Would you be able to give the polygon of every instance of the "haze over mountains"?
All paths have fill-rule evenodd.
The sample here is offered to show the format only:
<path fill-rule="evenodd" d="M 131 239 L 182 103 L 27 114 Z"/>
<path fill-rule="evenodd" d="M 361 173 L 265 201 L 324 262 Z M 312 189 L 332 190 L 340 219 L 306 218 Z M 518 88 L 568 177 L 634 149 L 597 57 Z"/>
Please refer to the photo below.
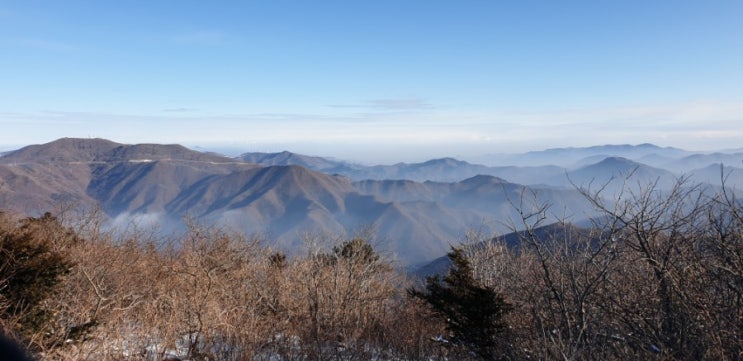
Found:
<path fill-rule="evenodd" d="M 592 181 L 597 184 L 606 181 L 610 178 L 634 173 L 638 180 L 659 180 L 668 183 L 683 175 L 697 181 L 715 184 L 720 184 L 720 166 L 724 165 L 726 174 L 731 185 L 739 183 L 743 167 L 743 151 L 735 150 L 730 152 L 696 153 L 670 147 L 660 147 L 650 144 L 635 145 L 610 145 L 581 148 L 560 148 L 517 154 L 497 154 L 481 158 L 483 164 L 475 164 L 451 158 L 434 159 L 420 163 L 404 163 L 368 166 L 287 152 L 273 153 L 244 153 L 239 159 L 264 165 L 299 165 L 329 174 L 340 174 L 356 180 L 404 179 L 422 182 L 427 181 L 455 182 L 478 175 L 492 175 L 515 183 L 527 185 L 548 185 L 572 188 L 573 184 L 584 185 Z"/>
<path fill-rule="evenodd" d="M 341 161 L 290 153 L 247 153 L 235 158 L 194 151 L 179 145 L 140 144 L 128 145 L 101 139 L 65 139 L 45 144 L 29 146 L 0 156 L 0 204 L 2 208 L 33 214 L 58 209 L 62 203 L 86 207 L 99 206 L 115 222 L 155 220 L 168 229 L 177 229 L 185 215 L 207 223 L 214 223 L 247 233 L 261 233 L 282 248 L 300 250 L 305 234 L 349 235 L 363 227 L 373 226 L 381 240 L 380 249 L 393 253 L 405 264 L 424 263 L 445 254 L 450 244 L 456 244 L 468 229 L 478 229 L 487 234 L 507 232 L 509 220 L 517 217 L 522 201 L 528 207 L 545 202 L 553 205 L 554 216 L 581 220 L 593 216 L 590 206 L 573 185 L 604 184 L 612 178 L 621 179 L 631 174 L 633 183 L 655 182 L 662 187 L 669 187 L 682 172 L 688 172 L 692 180 L 719 185 L 720 163 L 724 163 L 729 185 L 743 185 L 742 152 L 697 154 L 673 148 L 661 148 L 649 144 L 558 149 L 507 156 L 493 156 L 489 166 L 469 163 L 451 158 L 436 159 L 421 163 L 367 166 Z M 614 192 L 620 184 L 607 187 L 607 192 Z"/>

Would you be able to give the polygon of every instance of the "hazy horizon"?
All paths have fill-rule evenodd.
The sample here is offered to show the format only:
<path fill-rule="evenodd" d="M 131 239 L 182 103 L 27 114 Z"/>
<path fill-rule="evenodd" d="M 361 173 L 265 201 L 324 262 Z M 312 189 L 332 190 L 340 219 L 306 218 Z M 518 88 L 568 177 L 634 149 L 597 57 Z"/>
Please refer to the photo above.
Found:
<path fill-rule="evenodd" d="M 560 147 L 649 143 L 698 151 L 740 149 L 743 137 L 743 42 L 742 3 L 729 1 L 654 3 L 631 1 L 607 3 L 390 1 L 359 2 L 319 1 L 309 3 L 281 1 L 259 2 L 134 1 L 123 3 L 72 1 L 13 1 L 0 4 L 0 79 L 0 149 L 48 142 L 62 137 L 103 138 L 123 143 L 178 143 L 193 147 L 237 149 L 270 152 L 283 150 L 367 162 L 413 161 L 443 156 L 472 157 L 495 153 L 514 153 Z"/>
<path fill-rule="evenodd" d="M 196 151 L 215 153 L 230 157 L 236 157 L 248 153 L 278 153 L 286 151 L 307 156 L 315 156 L 333 160 L 350 162 L 365 165 L 390 165 L 398 163 L 411 163 L 422 162 L 442 158 L 452 158 L 469 162 L 492 165 L 529 165 L 518 163 L 510 163 L 512 156 L 517 156 L 532 152 L 540 152 L 561 149 L 583 149 L 591 147 L 614 146 L 631 146 L 650 145 L 662 148 L 673 148 L 691 152 L 696 154 L 729 153 L 743 152 L 743 147 L 733 148 L 701 149 L 689 149 L 650 143 L 595 144 L 583 147 L 577 147 L 568 145 L 520 150 L 502 151 L 484 151 L 478 154 L 476 149 L 471 147 L 453 148 L 446 148 L 433 151 L 427 148 L 422 149 L 414 145 L 397 145 L 397 153 L 380 155 L 371 148 L 355 147 L 348 149 L 341 149 L 336 145 L 300 144 L 275 144 L 259 146 L 233 143 L 182 143 L 142 142 L 153 144 L 179 144 Z M 53 139 L 45 142 L 13 145 L 0 145 L 0 152 L 14 151 L 26 146 L 48 143 L 59 139 Z M 141 143 L 120 142 L 115 139 L 98 138 L 129 145 Z M 78 139 L 94 139 L 90 137 Z M 462 150 L 461 154 L 455 151 Z"/>

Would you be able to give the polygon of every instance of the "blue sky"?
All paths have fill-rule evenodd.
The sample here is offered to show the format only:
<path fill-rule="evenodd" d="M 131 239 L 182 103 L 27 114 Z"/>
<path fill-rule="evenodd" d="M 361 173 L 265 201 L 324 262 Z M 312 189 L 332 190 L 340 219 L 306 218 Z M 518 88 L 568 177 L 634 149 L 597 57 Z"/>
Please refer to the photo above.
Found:
<path fill-rule="evenodd" d="M 0 148 L 48 141 L 62 137 L 102 137 L 125 143 L 153 142 L 208 147 L 227 146 L 252 151 L 287 150 L 368 161 L 418 160 L 445 155 L 467 156 L 568 146 L 647 142 L 696 150 L 743 147 L 743 1 L 439 1 L 435 0 L 313 1 L 42 1 L 0 1 Z"/>

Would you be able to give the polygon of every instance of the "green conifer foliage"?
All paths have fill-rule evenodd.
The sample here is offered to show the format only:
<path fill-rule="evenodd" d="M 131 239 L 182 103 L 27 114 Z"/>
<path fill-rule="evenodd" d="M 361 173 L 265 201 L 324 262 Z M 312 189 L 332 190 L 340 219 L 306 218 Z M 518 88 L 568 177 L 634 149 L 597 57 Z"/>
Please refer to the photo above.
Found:
<path fill-rule="evenodd" d="M 510 354 L 506 335 L 508 327 L 502 318 L 514 308 L 492 288 L 479 285 L 472 275 L 472 270 L 468 259 L 460 248 L 453 248 L 448 256 L 452 263 L 450 270 L 443 280 L 439 276 L 427 278 L 424 292 L 413 288 L 409 291 L 411 296 L 424 300 L 432 307 L 435 313 L 446 321 L 447 328 L 451 334 L 449 341 L 456 345 L 463 346 L 479 358 L 485 360 L 508 359 Z"/>

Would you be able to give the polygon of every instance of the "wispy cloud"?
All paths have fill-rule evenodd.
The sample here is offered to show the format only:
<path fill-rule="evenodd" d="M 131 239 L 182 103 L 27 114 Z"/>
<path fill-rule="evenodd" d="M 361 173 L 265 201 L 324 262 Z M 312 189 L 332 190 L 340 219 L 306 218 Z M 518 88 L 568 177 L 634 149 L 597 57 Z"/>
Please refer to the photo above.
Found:
<path fill-rule="evenodd" d="M 663 129 L 692 131 L 708 129 L 731 128 L 739 128 L 738 121 L 743 120 L 743 103 L 725 102 L 702 100 L 699 101 L 661 104 L 632 105 L 613 107 L 573 109 L 537 112 L 517 112 L 500 114 L 500 116 L 519 119 L 521 123 L 539 127 L 545 126 L 602 127 L 609 129 L 645 130 L 650 131 Z"/>
<path fill-rule="evenodd" d="M 198 112 L 199 110 L 200 109 L 183 107 L 179 107 L 177 108 L 170 108 L 164 109 L 161 111 L 168 113 L 189 113 Z"/>
<path fill-rule="evenodd" d="M 740 125 L 743 121 L 743 103 L 701 100 L 697 101 L 661 104 L 630 105 L 613 107 L 574 109 L 532 112 L 501 112 L 481 116 L 478 128 L 495 134 L 498 126 L 498 136 L 505 141 L 555 146 L 583 146 L 599 144 L 640 143 L 647 142 L 675 146 L 692 150 L 718 149 L 739 143 L 743 135 Z"/>
<path fill-rule="evenodd" d="M 146 142 L 199 144 L 214 143 L 254 144 L 269 149 L 273 146 L 300 151 L 301 144 L 312 153 L 322 150 L 324 154 L 343 158 L 345 154 L 356 151 L 356 158 L 375 157 L 400 158 L 413 151 L 419 154 L 479 154 L 533 150 L 562 146 L 586 146 L 600 144 L 653 143 L 663 146 L 673 146 L 693 150 L 711 150 L 740 147 L 740 141 L 743 137 L 743 103 L 727 103 L 711 101 L 699 101 L 671 104 L 630 105 L 619 107 L 541 111 L 461 111 L 449 109 L 422 112 L 386 111 L 347 114 L 255 113 L 216 114 L 188 108 L 175 108 L 149 115 L 88 113 L 80 112 L 0 113 L 0 124 L 8 124 L 0 135 L 0 144 L 37 143 L 67 136 L 85 137 L 90 136 L 107 138 L 124 143 Z"/>
<path fill-rule="evenodd" d="M 396 98 L 376 99 L 368 100 L 359 104 L 338 104 L 330 105 L 330 107 L 337 108 L 360 108 L 377 110 L 390 111 L 422 110 L 434 109 L 434 105 L 422 98 L 410 97 L 404 98 Z"/>
<path fill-rule="evenodd" d="M 432 109 L 433 105 L 423 99 L 417 98 L 399 98 L 395 99 L 379 99 L 367 101 L 372 108 L 386 110 L 409 110 Z"/>

